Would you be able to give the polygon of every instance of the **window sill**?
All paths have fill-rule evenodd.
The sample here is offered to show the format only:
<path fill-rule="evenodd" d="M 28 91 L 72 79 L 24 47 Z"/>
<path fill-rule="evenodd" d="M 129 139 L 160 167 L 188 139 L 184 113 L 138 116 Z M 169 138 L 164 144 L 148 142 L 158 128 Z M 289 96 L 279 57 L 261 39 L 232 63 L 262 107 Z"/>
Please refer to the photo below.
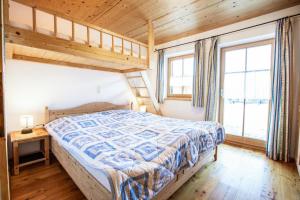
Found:
<path fill-rule="evenodd" d="M 184 101 L 192 101 L 192 98 L 188 97 L 168 97 L 164 100 L 171 100 Z"/>

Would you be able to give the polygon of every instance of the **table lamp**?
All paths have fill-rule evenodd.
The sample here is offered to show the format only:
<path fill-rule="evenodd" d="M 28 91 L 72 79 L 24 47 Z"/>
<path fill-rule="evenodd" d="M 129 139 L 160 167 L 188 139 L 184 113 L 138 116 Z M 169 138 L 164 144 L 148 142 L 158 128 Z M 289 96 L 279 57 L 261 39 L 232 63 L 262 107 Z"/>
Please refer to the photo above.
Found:
<path fill-rule="evenodd" d="M 142 112 L 146 112 L 147 108 L 146 105 L 140 105 L 139 107 L 139 111 Z"/>
<path fill-rule="evenodd" d="M 33 116 L 31 115 L 22 115 L 20 118 L 21 127 L 24 128 L 21 131 L 22 134 L 25 134 L 32 133 L 33 121 Z"/>

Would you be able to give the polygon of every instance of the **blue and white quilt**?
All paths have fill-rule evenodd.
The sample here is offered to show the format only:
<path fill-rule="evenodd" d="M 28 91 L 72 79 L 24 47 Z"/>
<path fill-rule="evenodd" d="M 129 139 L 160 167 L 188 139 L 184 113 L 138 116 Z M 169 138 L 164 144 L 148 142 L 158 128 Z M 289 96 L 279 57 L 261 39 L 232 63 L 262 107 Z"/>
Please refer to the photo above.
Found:
<path fill-rule="evenodd" d="M 114 199 L 130 200 L 143 199 L 151 199 L 165 186 L 173 179 L 176 173 L 183 168 L 194 166 L 203 152 L 213 149 L 217 145 L 224 141 L 224 128 L 219 124 L 214 122 L 198 121 L 199 122 L 162 117 L 149 113 L 137 112 L 129 110 L 111 110 L 96 113 L 65 117 L 53 121 L 47 124 L 46 128 L 51 135 L 55 137 L 62 146 L 66 149 L 70 149 L 80 155 L 91 166 L 104 172 L 110 180 Z"/>

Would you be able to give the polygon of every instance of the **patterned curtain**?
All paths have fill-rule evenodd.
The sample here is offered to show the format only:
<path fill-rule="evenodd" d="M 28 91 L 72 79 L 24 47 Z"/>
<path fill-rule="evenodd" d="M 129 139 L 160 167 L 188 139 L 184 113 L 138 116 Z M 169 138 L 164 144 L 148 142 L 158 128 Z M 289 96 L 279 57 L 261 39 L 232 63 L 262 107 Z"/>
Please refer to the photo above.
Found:
<path fill-rule="evenodd" d="M 202 41 L 197 41 L 195 45 L 194 65 L 193 74 L 193 84 L 192 101 L 192 105 L 195 107 L 204 107 L 204 104 L 205 80 L 204 76 L 205 72 L 205 41 L 201 40 Z"/>
<path fill-rule="evenodd" d="M 274 63 L 272 75 L 272 98 L 268 128 L 267 155 L 270 158 L 274 160 L 279 160 L 283 161 L 288 162 L 290 158 L 289 152 L 291 145 L 291 122 L 289 110 L 290 108 L 290 92 L 291 88 L 290 86 L 291 82 L 292 56 L 293 47 L 292 46 L 292 23 L 290 18 L 285 18 L 277 21 L 276 32 L 275 44 L 274 59 Z"/>
<path fill-rule="evenodd" d="M 217 84 L 217 51 L 218 41 L 217 37 L 213 37 L 211 40 L 211 45 L 209 53 L 208 63 L 207 76 L 207 85 L 208 85 L 206 98 L 205 115 L 205 120 L 208 121 L 215 121 L 216 119 L 217 96 L 217 90 L 216 92 Z"/>
<path fill-rule="evenodd" d="M 157 77 L 156 92 L 156 96 L 158 103 L 163 103 L 164 99 L 164 50 L 159 50 L 158 52 L 158 56 L 157 73 Z"/>

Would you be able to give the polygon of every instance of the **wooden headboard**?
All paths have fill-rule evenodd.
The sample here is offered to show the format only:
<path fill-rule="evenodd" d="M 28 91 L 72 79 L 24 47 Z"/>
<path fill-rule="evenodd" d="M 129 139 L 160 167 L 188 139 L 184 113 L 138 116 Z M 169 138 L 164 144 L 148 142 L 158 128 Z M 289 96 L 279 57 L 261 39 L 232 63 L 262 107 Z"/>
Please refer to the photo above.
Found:
<path fill-rule="evenodd" d="M 56 119 L 66 116 L 84 114 L 96 112 L 99 112 L 107 110 L 124 109 L 131 109 L 131 105 L 130 104 L 126 105 L 117 105 L 106 102 L 94 102 L 96 103 L 91 103 L 80 105 L 81 106 L 71 108 L 54 110 L 48 109 L 48 107 L 46 107 L 45 114 L 45 123 L 47 123 Z"/>

